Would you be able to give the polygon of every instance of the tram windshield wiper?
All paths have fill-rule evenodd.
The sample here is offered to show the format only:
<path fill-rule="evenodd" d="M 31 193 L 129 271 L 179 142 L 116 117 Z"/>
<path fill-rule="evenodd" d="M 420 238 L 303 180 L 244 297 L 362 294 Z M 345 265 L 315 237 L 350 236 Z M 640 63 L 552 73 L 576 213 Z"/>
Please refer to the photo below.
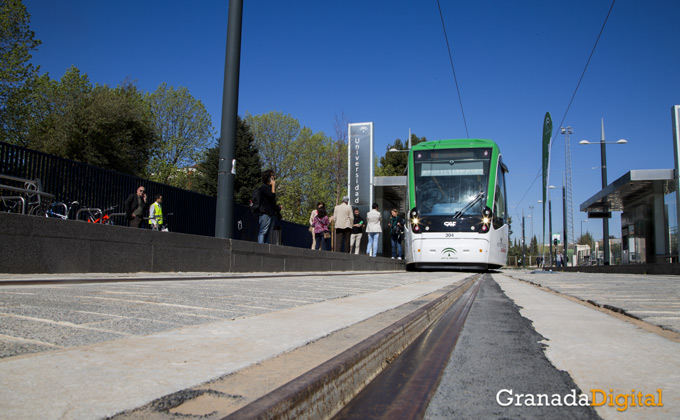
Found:
<path fill-rule="evenodd" d="M 453 216 L 453 218 L 457 218 L 461 217 L 464 213 L 479 201 L 484 195 L 484 191 L 483 190 L 479 192 L 462 208 L 462 209 L 456 212 Z"/>

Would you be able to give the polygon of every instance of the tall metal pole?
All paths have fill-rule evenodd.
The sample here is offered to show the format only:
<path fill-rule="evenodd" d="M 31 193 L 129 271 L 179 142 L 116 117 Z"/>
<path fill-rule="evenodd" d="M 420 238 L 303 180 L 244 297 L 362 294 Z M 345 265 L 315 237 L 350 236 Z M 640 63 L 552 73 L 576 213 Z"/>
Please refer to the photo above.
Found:
<path fill-rule="evenodd" d="M 603 120 L 602 118 L 601 127 L 601 161 L 602 183 L 602 189 L 604 190 L 607 185 L 606 155 L 605 135 L 604 130 Z M 609 233 L 608 218 L 604 217 L 603 220 L 603 236 L 604 258 L 604 265 L 610 265 L 609 252 Z M 607 212 L 608 208 L 604 208 L 605 212 Z"/>
<path fill-rule="evenodd" d="M 522 211 L 522 261 L 523 269 L 527 268 L 525 262 L 526 258 L 526 250 L 525 229 L 525 222 L 524 211 Z"/>
<path fill-rule="evenodd" d="M 549 198 L 548 202 L 549 206 L 549 230 L 550 258 L 550 265 L 552 268 L 553 264 L 553 258 L 554 256 L 553 251 L 552 230 L 552 212 L 551 201 Z"/>
<path fill-rule="evenodd" d="M 562 187 L 563 205 L 563 232 L 564 236 L 563 245 L 563 267 L 567 267 L 568 248 L 567 219 L 567 212 L 566 191 L 565 186 Z"/>
<path fill-rule="evenodd" d="M 235 167 L 234 161 L 237 125 L 239 76 L 240 64 L 241 35 L 243 0 L 229 0 L 229 6 L 223 96 L 223 102 L 219 156 L 215 237 L 223 238 L 233 238 L 233 206 Z"/>

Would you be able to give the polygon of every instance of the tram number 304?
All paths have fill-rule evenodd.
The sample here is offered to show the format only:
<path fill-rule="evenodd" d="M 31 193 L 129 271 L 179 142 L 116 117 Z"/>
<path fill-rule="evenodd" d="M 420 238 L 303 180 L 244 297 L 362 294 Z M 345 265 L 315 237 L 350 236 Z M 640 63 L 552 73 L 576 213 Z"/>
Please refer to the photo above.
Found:
<path fill-rule="evenodd" d="M 445 236 L 447 238 L 452 238 L 454 237 L 454 233 L 446 233 Z"/>

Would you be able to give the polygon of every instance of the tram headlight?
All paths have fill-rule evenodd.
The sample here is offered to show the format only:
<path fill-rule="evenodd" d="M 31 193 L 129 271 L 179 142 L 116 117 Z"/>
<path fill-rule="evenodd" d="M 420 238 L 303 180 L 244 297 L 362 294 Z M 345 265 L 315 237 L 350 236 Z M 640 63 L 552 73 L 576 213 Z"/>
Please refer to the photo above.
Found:
<path fill-rule="evenodd" d="M 409 212 L 409 216 L 412 230 L 415 233 L 420 233 L 422 228 L 421 229 L 419 214 L 416 208 L 414 208 Z"/>
<path fill-rule="evenodd" d="M 488 232 L 489 230 L 490 225 L 493 219 L 492 216 L 492 211 L 487 205 L 482 212 L 482 222 L 481 231 L 484 233 Z"/>

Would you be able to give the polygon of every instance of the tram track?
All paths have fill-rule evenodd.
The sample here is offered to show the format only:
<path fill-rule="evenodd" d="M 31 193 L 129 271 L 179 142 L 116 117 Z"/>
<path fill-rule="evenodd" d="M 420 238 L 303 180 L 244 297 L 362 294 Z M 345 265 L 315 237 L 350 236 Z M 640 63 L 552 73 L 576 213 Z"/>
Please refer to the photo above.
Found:
<path fill-rule="evenodd" d="M 420 418 L 440 379 L 440 374 L 431 374 L 442 371 L 462 329 L 463 325 L 485 275 L 477 274 L 466 279 L 440 297 L 353 347 L 224 418 L 229 420 L 260 418 L 292 419 L 349 418 L 394 418 L 397 413 L 399 418 Z"/>

